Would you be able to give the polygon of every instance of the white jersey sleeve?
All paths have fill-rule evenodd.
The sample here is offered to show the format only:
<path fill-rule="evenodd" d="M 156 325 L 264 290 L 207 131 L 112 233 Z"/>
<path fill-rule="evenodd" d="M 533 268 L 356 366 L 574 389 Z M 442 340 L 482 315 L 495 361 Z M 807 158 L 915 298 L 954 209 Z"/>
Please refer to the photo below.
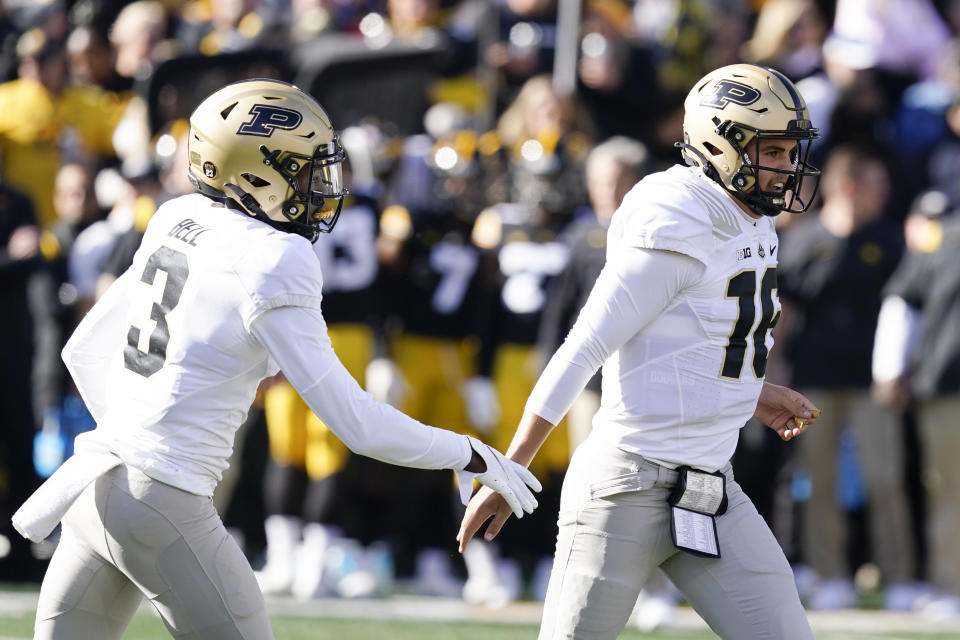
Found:
<path fill-rule="evenodd" d="M 298 306 L 320 309 L 323 278 L 319 260 L 312 250 L 301 247 L 302 239 L 296 236 L 289 236 L 290 247 L 283 251 L 256 255 L 253 259 L 249 256 L 235 266 L 236 273 L 249 298 L 241 311 L 245 327 L 249 330 L 254 320 L 265 311 L 285 306 Z"/>
<path fill-rule="evenodd" d="M 703 265 L 687 256 L 670 252 L 646 249 L 630 248 L 618 252 L 605 266 L 565 341 L 551 359 L 527 401 L 526 409 L 557 425 L 590 379 L 608 358 L 634 335 L 665 310 L 680 290 L 697 279 L 703 271 Z"/>
<path fill-rule="evenodd" d="M 702 194 L 677 189 L 676 182 L 666 180 L 666 174 L 652 174 L 640 182 L 625 196 L 621 205 L 615 213 L 608 234 L 608 246 L 612 250 L 622 247 L 631 247 L 669 251 L 684 254 L 706 265 L 714 246 L 712 219 L 702 214 Z"/>
<path fill-rule="evenodd" d="M 447 430 L 426 426 L 388 405 L 378 402 L 355 381 L 336 356 L 326 332 L 326 326 L 319 309 L 292 306 L 273 309 L 262 314 L 253 322 L 252 331 L 277 361 L 286 377 L 311 409 L 352 451 L 392 464 L 429 469 L 462 469 L 470 460 L 472 452 L 468 438 Z"/>

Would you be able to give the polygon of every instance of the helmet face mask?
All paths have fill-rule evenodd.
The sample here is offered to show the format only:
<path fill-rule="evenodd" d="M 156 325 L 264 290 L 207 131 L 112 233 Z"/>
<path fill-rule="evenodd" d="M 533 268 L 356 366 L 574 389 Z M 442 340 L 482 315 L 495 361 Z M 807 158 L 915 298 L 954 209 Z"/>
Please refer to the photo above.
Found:
<path fill-rule="evenodd" d="M 264 158 L 264 163 L 274 168 L 291 187 L 292 193 L 280 210 L 290 225 L 307 225 L 315 228 L 316 232 L 330 232 L 338 220 L 342 207 L 343 197 L 346 193 L 342 177 L 342 162 L 346 156 L 335 135 L 332 142 L 318 145 L 313 156 L 305 156 L 293 153 L 283 155 L 280 161 L 278 151 L 271 151 L 264 145 L 259 146 Z M 304 229 L 302 235 L 310 233 Z"/>
<path fill-rule="evenodd" d="M 343 185 L 341 166 L 345 155 L 325 113 L 316 101 L 296 87 L 279 81 L 256 79 L 227 85 L 204 100 L 192 114 L 188 149 L 191 181 L 200 192 L 214 199 L 234 203 L 234 207 L 281 230 L 302 235 L 313 243 L 321 232 L 331 232 L 339 216 L 346 190 Z"/>
<path fill-rule="evenodd" d="M 757 213 L 774 217 L 782 212 L 801 213 L 807 210 L 815 195 L 819 181 L 820 171 L 808 163 L 811 143 L 819 137 L 818 130 L 812 126 L 805 103 L 791 82 L 776 70 L 757 65 L 737 64 L 718 69 L 700 80 L 691 90 L 685 101 L 684 142 L 678 144 L 687 163 L 701 168 L 736 198 Z M 762 148 L 769 142 L 777 143 L 790 153 L 789 167 L 764 165 L 761 156 Z M 762 184 L 770 174 L 783 177 L 777 190 L 763 191 Z"/>
<path fill-rule="evenodd" d="M 757 212 L 774 217 L 783 211 L 800 214 L 806 211 L 815 196 L 818 187 L 820 171 L 808 163 L 812 138 L 792 138 L 788 132 L 757 130 L 743 131 L 742 125 L 732 127 L 729 122 L 725 126 L 739 130 L 739 138 L 749 140 L 746 144 L 741 144 L 736 132 L 727 133 L 726 138 L 740 151 L 743 161 L 730 183 L 736 191 L 739 199 Z M 783 146 L 790 147 L 790 169 L 786 169 L 764 165 L 761 156 L 762 142 L 783 142 Z M 760 173 L 773 174 L 782 179 L 782 188 L 777 191 L 764 191 Z M 812 181 L 813 186 L 805 202 L 799 195 L 806 192 L 805 187 Z"/>

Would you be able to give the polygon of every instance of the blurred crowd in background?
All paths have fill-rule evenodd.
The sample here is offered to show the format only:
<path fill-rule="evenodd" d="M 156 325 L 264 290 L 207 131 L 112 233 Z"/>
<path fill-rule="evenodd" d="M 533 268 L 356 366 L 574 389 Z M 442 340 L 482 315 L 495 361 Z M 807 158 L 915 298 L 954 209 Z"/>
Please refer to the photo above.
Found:
<path fill-rule="evenodd" d="M 186 176 L 188 116 L 202 98 L 228 81 L 261 76 L 291 81 L 315 96 L 330 114 L 348 156 L 351 195 L 335 232 L 315 244 L 324 272 L 324 313 L 337 354 L 366 389 L 423 422 L 469 432 L 505 450 L 541 367 L 566 334 L 604 262 L 606 227 L 625 192 L 646 174 L 679 162 L 683 99 L 695 80 L 725 63 L 753 62 L 774 66 L 796 82 L 822 135 L 813 152 L 824 176 L 814 209 L 803 216 L 780 215 L 779 294 L 784 305 L 767 379 L 803 390 L 824 414 L 798 442 L 784 443 L 762 425 L 745 425 L 734 471 L 793 561 L 801 594 L 810 609 L 864 606 L 922 610 L 931 617 L 960 616 L 960 387 L 960 145 L 960 0 L 439 0 L 5 0 L 0 6 L 0 534 L 0 580 L 38 581 L 49 550 L 25 543 L 10 527 L 10 514 L 70 452 L 73 436 L 94 426 L 58 356 L 75 323 L 131 261 L 145 226 L 159 203 L 192 190 Z M 215 500 L 259 573 L 264 592 L 301 598 L 382 596 L 401 588 L 494 606 L 544 595 L 555 540 L 559 485 L 572 448 L 584 437 L 598 403 L 599 380 L 593 381 L 533 465 L 545 488 L 538 511 L 507 528 L 495 544 L 474 541 L 460 561 L 453 541 L 461 510 L 449 474 L 395 468 L 349 454 L 279 376 L 265 384 L 236 443 L 235 462 Z M 668 584 L 651 585 L 645 596 L 670 605 L 676 600 Z"/>

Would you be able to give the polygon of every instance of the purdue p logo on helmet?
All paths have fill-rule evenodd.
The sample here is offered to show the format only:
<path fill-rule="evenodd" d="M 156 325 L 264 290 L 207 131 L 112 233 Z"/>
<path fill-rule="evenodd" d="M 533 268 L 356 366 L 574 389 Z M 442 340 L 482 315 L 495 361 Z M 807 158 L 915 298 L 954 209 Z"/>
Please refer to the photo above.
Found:
<path fill-rule="evenodd" d="M 342 182 L 341 164 L 345 156 L 326 113 L 314 99 L 293 85 L 274 80 L 254 79 L 228 85 L 206 98 L 191 115 L 188 147 L 190 180 L 201 193 L 217 200 L 228 201 L 248 214 L 282 230 L 299 234 L 313 241 L 319 233 L 331 231 L 338 218 L 346 192 Z"/>
<path fill-rule="evenodd" d="M 808 209 L 819 182 L 820 171 L 807 163 L 811 142 L 819 137 L 818 129 L 812 126 L 805 102 L 791 81 L 781 73 L 771 68 L 752 64 L 734 64 L 715 70 L 696 83 L 687 95 L 684 105 L 684 141 L 678 144 L 688 165 L 701 167 L 706 173 L 757 213 L 774 216 L 784 211 L 800 214 Z M 750 152 L 757 149 L 762 138 L 796 141 L 797 147 L 792 156 L 792 170 L 787 171 L 764 166 L 751 158 Z M 757 179 L 761 170 L 784 174 L 784 192 L 768 193 L 760 190 Z"/>
<path fill-rule="evenodd" d="M 712 107 L 723 110 L 729 102 L 742 106 L 748 106 L 758 101 L 761 96 L 760 92 L 747 84 L 723 78 L 712 86 L 712 90 L 700 102 L 701 106 Z"/>
<path fill-rule="evenodd" d="M 237 132 L 237 134 L 270 137 L 276 129 L 289 130 L 297 128 L 303 121 L 301 113 L 292 109 L 280 108 L 262 104 L 255 104 L 250 110 L 251 119 L 241 125 Z"/>

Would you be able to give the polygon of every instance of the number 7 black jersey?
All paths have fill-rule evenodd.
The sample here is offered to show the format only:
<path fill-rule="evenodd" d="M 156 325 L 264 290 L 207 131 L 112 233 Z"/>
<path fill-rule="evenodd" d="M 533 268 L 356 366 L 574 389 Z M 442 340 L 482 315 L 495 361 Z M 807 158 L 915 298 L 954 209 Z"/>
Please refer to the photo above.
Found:
<path fill-rule="evenodd" d="M 770 331 L 780 314 L 776 271 L 778 243 L 772 217 L 751 218 L 698 168 L 677 166 L 645 178 L 628 193 L 612 220 L 608 236 L 607 263 L 618 259 L 617 253 L 629 247 L 674 251 L 694 258 L 706 266 L 701 279 L 681 290 L 664 312 L 640 330 L 604 364 L 603 375 L 603 405 L 593 425 L 622 448 L 656 460 L 682 460 L 704 469 L 718 469 L 732 456 L 739 430 L 754 413 L 765 373 L 767 355 L 774 342 Z M 642 302 L 642 292 L 636 292 L 638 302 Z"/>

